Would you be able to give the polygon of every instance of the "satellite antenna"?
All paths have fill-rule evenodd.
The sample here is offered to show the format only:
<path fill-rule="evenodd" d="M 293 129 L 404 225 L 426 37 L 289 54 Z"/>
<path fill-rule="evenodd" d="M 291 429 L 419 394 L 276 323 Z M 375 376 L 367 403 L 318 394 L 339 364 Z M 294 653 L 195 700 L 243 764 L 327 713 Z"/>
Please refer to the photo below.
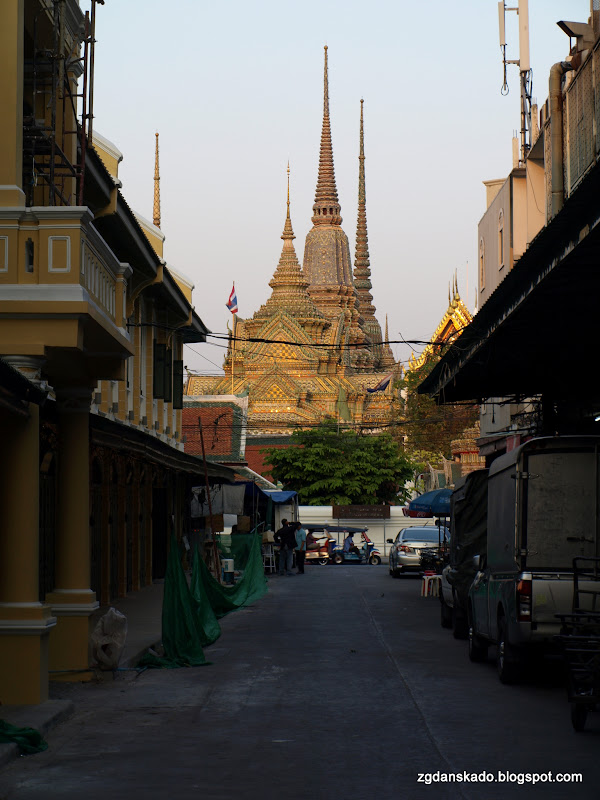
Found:
<path fill-rule="evenodd" d="M 528 0 L 518 0 L 518 7 L 506 7 L 505 0 L 500 0 L 498 4 L 499 20 L 499 32 L 500 46 L 502 53 L 504 78 L 501 93 L 506 96 L 509 91 L 507 80 L 507 64 L 515 64 L 519 66 L 520 76 L 521 102 L 520 160 L 523 164 L 532 144 L 531 138 L 532 126 L 532 70 L 530 66 L 529 45 L 529 29 Z M 516 11 L 519 18 L 519 59 L 515 60 L 506 59 L 506 32 L 505 19 L 507 11 Z"/>

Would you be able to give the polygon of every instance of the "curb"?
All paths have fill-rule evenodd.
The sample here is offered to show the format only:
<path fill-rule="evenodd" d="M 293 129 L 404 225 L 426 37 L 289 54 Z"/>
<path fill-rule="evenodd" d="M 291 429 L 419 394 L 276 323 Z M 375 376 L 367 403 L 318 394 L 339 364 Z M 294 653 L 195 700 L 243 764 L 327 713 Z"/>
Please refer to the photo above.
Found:
<path fill-rule="evenodd" d="M 11 724 L 20 727 L 30 727 L 39 731 L 45 737 L 47 732 L 71 716 L 75 708 L 74 703 L 69 700 L 49 700 L 41 704 L 36 705 L 4 706 L 0 708 L 0 717 Z M 1 743 L 0 748 L 0 766 L 4 766 L 14 759 L 20 757 L 19 747 L 14 743 Z"/>

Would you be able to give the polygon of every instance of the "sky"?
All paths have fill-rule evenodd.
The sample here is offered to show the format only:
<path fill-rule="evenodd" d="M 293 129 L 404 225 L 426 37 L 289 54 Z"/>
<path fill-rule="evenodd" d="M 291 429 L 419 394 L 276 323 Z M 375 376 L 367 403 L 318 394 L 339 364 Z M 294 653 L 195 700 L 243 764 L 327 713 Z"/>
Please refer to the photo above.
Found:
<path fill-rule="evenodd" d="M 289 159 L 291 212 L 297 255 L 302 262 L 316 186 L 323 107 L 323 46 L 328 45 L 330 114 L 336 178 L 345 232 L 354 258 L 357 213 L 360 100 L 364 98 L 367 218 L 374 303 L 382 329 L 388 316 L 390 340 L 430 340 L 448 305 L 448 285 L 456 272 L 460 294 L 472 312 L 475 305 L 478 222 L 485 210 L 484 180 L 506 177 L 512 166 L 512 137 L 520 124 L 518 66 L 507 66 L 509 95 L 501 96 L 503 78 L 496 0 L 341 0 L 290 2 L 283 0 L 222 0 L 218 3 L 201 0 L 107 0 L 97 7 L 94 102 L 94 128 L 124 153 L 119 174 L 127 203 L 145 218 L 152 220 L 155 132 L 160 134 L 161 221 L 167 263 L 194 281 L 194 308 L 211 332 L 224 333 L 232 317 L 225 305 L 234 281 L 241 318 L 251 317 L 272 293 L 268 283 L 279 262 L 286 209 L 286 170 Z M 541 107 L 547 97 L 550 66 L 568 55 L 569 39 L 556 25 L 557 20 L 588 21 L 590 0 L 529 0 L 529 22 L 533 95 Z M 185 347 L 184 362 L 190 371 L 218 375 L 223 361 L 223 343 L 209 337 L 208 342 Z M 519 57 L 517 13 L 506 11 L 507 59 Z M 404 344 L 391 345 L 397 359 L 405 361 L 412 350 Z"/>

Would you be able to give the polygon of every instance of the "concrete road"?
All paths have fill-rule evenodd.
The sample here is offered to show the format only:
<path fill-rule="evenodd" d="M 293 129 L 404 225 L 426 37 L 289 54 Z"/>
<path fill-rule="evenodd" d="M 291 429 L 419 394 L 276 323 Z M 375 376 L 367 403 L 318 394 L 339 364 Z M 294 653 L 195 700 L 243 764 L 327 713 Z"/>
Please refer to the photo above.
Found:
<path fill-rule="evenodd" d="M 591 715 L 586 733 L 573 733 L 564 691 L 552 668 L 520 687 L 501 686 L 492 662 L 476 666 L 468 661 L 466 646 L 440 627 L 438 599 L 420 597 L 418 579 L 391 579 L 387 567 L 352 566 L 307 567 L 305 576 L 269 579 L 269 594 L 254 606 L 222 619 L 223 637 L 206 651 L 213 664 L 202 668 L 119 674 L 114 682 L 56 687 L 53 694 L 74 699 L 77 713 L 48 734 L 49 751 L 14 762 L 0 773 L 1 800 L 181 800 L 194 797 L 212 800 L 276 800 L 439 798 L 571 798 L 600 798 L 600 714 Z M 437 782 L 418 782 L 445 775 L 489 773 L 494 778 L 511 774 L 582 773 L 582 783 Z"/>

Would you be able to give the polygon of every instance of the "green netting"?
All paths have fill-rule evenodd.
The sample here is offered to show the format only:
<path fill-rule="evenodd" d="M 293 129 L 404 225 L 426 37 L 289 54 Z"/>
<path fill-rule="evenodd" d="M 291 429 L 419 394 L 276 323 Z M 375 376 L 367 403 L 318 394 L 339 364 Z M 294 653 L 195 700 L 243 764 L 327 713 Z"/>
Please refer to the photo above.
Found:
<path fill-rule="evenodd" d="M 233 541 L 228 543 L 229 558 L 237 554 L 236 568 L 243 569 L 243 576 L 235 586 L 225 587 L 215 580 L 197 551 L 194 552 L 191 581 L 189 586 L 181 564 L 181 558 L 176 539 L 172 537 L 165 578 L 162 617 L 162 635 L 164 658 L 148 653 L 139 661 L 138 666 L 145 667 L 172 668 L 187 666 L 198 666 L 207 664 L 202 647 L 214 643 L 222 632 L 217 619 L 262 597 L 267 590 L 261 551 L 261 535 L 246 534 L 231 537 Z"/>
<path fill-rule="evenodd" d="M 0 743 L 16 743 L 19 747 L 22 754 L 26 755 L 41 752 L 47 749 L 48 745 L 42 736 L 40 732 L 32 728 L 14 726 L 0 719 Z"/>
<path fill-rule="evenodd" d="M 178 545 L 173 535 L 168 558 L 164 587 L 162 615 L 162 640 L 164 651 L 164 657 L 159 657 L 148 654 L 142 657 L 138 666 L 173 668 L 185 666 L 198 666 L 207 664 L 201 644 L 205 638 L 196 602 L 192 597 L 182 566 Z"/>
<path fill-rule="evenodd" d="M 202 632 L 202 643 L 205 647 L 217 640 L 221 634 L 221 629 L 218 621 L 205 588 L 199 564 L 201 560 L 197 549 L 195 549 L 192 566 L 192 573 L 190 589 L 192 597 L 196 604 L 198 618 Z"/>
<path fill-rule="evenodd" d="M 213 578 L 202 559 L 194 559 L 194 565 L 196 572 L 192 571 L 192 587 L 202 585 L 217 619 L 243 606 L 249 605 L 264 595 L 267 590 L 267 582 L 265 577 L 261 549 L 261 534 L 244 534 L 231 536 L 230 548 L 236 569 L 243 569 L 243 577 L 233 586 L 223 586 Z M 204 601 L 202 596 L 193 594 L 199 605 Z M 235 560 L 234 552 L 238 553 L 238 561 Z"/>
<path fill-rule="evenodd" d="M 237 534 L 229 535 L 219 534 L 217 538 L 218 540 L 218 545 L 221 557 L 234 559 L 236 569 L 244 570 L 248 560 L 254 543 L 255 534 Z"/>

